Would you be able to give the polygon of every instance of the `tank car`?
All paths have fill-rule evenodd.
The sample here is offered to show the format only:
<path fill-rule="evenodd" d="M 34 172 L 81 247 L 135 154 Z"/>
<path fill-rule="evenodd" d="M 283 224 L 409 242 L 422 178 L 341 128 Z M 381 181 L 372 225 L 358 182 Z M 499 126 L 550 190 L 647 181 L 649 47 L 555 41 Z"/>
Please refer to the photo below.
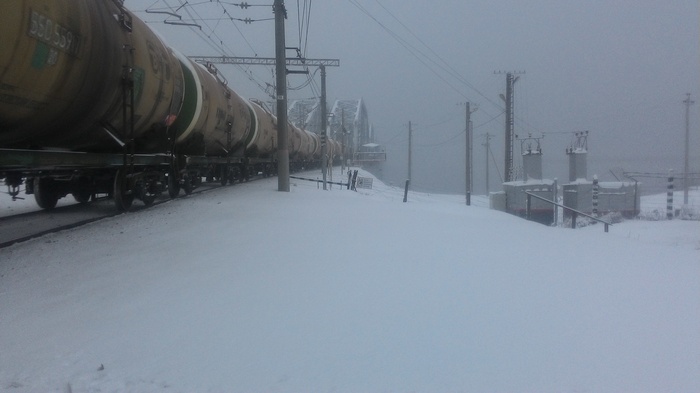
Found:
<path fill-rule="evenodd" d="M 125 8 L 122 0 L 17 0 L 6 3 L 0 16 L 0 34 L 8 45 L 0 54 L 0 173 L 15 197 L 23 181 L 41 208 L 53 208 L 60 197 L 71 194 L 82 203 L 98 193 L 113 194 L 118 210 L 128 209 L 135 197 L 149 205 L 165 189 L 175 198 L 182 187 L 189 193 L 204 176 L 219 179 L 222 184 L 249 177 L 253 173 L 274 174 L 276 162 L 276 118 L 259 103 L 248 102 L 235 93 L 213 65 L 196 63 L 170 48 L 137 17 Z M 306 166 L 320 158 L 319 137 L 289 124 L 290 163 Z"/>
<path fill-rule="evenodd" d="M 153 153 L 165 151 L 168 145 L 167 129 L 179 113 L 183 98 L 182 71 L 173 53 L 142 21 L 131 14 L 117 1 L 89 1 L 24 0 L 8 2 L 0 15 L 0 31 L 5 42 L 14 43 L 0 53 L 0 144 L 0 148 L 33 149 L 33 154 L 12 153 L 19 162 L 15 165 L 33 176 L 27 178 L 27 191 L 34 193 L 38 204 L 44 208 L 52 208 L 59 198 L 71 192 L 80 201 L 88 200 L 93 188 L 108 188 L 114 174 L 115 157 L 88 155 L 80 156 L 56 153 L 56 149 L 89 153 L 121 153 L 128 147 L 132 152 Z M 4 176 L 9 186 L 17 186 L 25 173 L 7 170 L 13 163 L 5 151 Z M 144 198 L 151 200 L 150 192 L 141 190 Z M 91 169 L 76 174 L 76 168 Z"/>
<path fill-rule="evenodd" d="M 220 77 L 217 69 L 212 64 L 200 65 L 179 54 L 180 64 L 184 73 L 185 92 L 183 104 L 178 117 L 172 125 L 178 151 L 185 154 L 220 156 L 242 147 L 251 129 L 252 118 L 249 107 L 246 101 L 228 87 L 226 81 Z"/>
<path fill-rule="evenodd" d="M 275 140 L 277 136 L 276 119 L 266 107 L 264 103 L 256 100 L 250 100 L 249 107 L 254 118 L 253 127 L 249 135 L 246 147 L 247 154 L 252 157 L 270 157 L 276 150 L 276 144 Z"/>
<path fill-rule="evenodd" d="M 126 139 L 134 139 L 139 151 L 154 152 L 162 150 L 160 135 L 177 116 L 181 106 L 183 89 L 181 69 L 171 50 L 140 20 L 113 1 L 74 0 L 70 1 L 40 0 L 8 1 L 0 14 L 0 32 L 7 45 L 0 53 L 0 141 L 1 147 L 30 148 L 57 148 L 101 152 L 120 152 Z M 127 136 L 123 91 L 126 87 L 134 89 L 132 108 L 134 123 Z M 129 79 L 134 86 L 124 85 Z"/>

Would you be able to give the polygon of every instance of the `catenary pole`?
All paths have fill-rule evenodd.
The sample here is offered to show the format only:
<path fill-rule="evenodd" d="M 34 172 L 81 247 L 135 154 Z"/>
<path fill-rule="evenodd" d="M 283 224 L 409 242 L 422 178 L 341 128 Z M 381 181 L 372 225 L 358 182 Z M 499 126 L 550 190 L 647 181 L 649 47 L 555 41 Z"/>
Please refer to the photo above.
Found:
<path fill-rule="evenodd" d="M 524 74 L 524 72 L 506 72 L 506 95 L 501 97 L 505 102 L 505 163 L 504 174 L 505 182 L 509 182 L 514 180 L 514 160 L 513 145 L 515 137 L 514 132 L 514 84 L 520 77 L 515 74 Z M 504 72 L 496 72 L 496 74 L 501 74 Z"/>
<path fill-rule="evenodd" d="M 668 170 L 667 197 L 667 219 L 672 220 L 674 215 L 673 212 L 673 208 L 674 186 L 674 181 L 673 170 Z"/>
<path fill-rule="evenodd" d="M 505 167 L 504 174 L 506 183 L 512 181 L 513 169 L 513 133 L 514 135 L 513 126 L 513 110 L 512 106 L 513 100 L 512 96 L 513 84 L 513 73 L 507 73 L 506 84 L 506 103 L 505 138 Z"/>
<path fill-rule="evenodd" d="M 487 131 L 486 135 L 485 133 L 486 141 L 484 145 L 486 149 L 485 154 L 485 183 L 486 195 L 488 196 L 490 191 L 489 178 L 489 160 L 490 142 L 491 136 Z"/>
<path fill-rule="evenodd" d="M 465 103 L 466 109 L 466 130 L 465 137 L 466 141 L 465 154 L 465 191 L 466 205 L 469 206 L 471 205 L 471 173 L 472 175 L 471 149 L 470 114 L 471 116 L 470 103 L 468 102 Z"/>
<path fill-rule="evenodd" d="M 344 109 L 341 108 L 341 135 L 342 139 L 341 152 L 341 171 L 345 171 L 345 163 L 346 159 L 345 155 L 346 145 L 346 132 L 344 124 Z"/>
<path fill-rule="evenodd" d="M 326 95 L 326 70 L 324 65 L 320 65 L 321 77 L 321 132 L 322 160 L 321 164 L 322 168 L 323 189 L 327 191 L 327 162 L 328 158 L 327 137 L 327 118 Z"/>
<path fill-rule="evenodd" d="M 276 75 L 277 128 L 278 150 L 278 191 L 290 192 L 289 177 L 289 156 L 287 126 L 287 103 L 286 80 L 285 26 L 286 12 L 283 0 L 274 0 L 273 9 L 275 15 Z"/>
<path fill-rule="evenodd" d="M 689 201 L 689 171 L 690 173 L 689 164 L 689 147 L 690 143 L 689 138 L 689 115 L 690 105 L 695 104 L 690 98 L 691 94 L 687 92 L 687 98 L 683 101 L 686 105 L 685 118 L 685 144 L 684 167 L 684 205 L 688 205 Z"/>
<path fill-rule="evenodd" d="M 412 125 L 410 120 L 408 126 L 409 130 L 408 149 L 408 177 L 407 177 L 409 181 L 412 180 L 412 170 L 411 172 L 412 166 Z"/>

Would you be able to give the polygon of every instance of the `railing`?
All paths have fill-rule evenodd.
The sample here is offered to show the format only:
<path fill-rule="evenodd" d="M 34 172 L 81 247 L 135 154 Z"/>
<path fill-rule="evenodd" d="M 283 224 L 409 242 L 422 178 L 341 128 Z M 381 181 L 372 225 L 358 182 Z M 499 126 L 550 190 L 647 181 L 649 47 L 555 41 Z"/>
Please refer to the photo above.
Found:
<path fill-rule="evenodd" d="M 320 183 L 324 183 L 324 180 L 316 179 L 305 178 L 296 176 L 289 176 L 290 178 L 295 179 L 309 181 Z M 327 184 L 332 184 L 347 187 L 347 189 L 350 189 L 350 183 L 344 183 L 338 182 L 326 181 Z"/>
<path fill-rule="evenodd" d="M 531 198 L 534 197 L 543 201 L 562 208 L 571 212 L 572 222 L 572 229 L 576 229 L 576 219 L 578 215 L 584 216 L 604 224 L 604 231 L 607 233 L 612 223 L 607 222 L 603 220 L 593 216 L 563 205 L 553 201 L 537 195 L 527 191 L 523 191 L 527 194 L 526 207 L 526 216 L 529 221 L 530 216 L 531 204 Z"/>

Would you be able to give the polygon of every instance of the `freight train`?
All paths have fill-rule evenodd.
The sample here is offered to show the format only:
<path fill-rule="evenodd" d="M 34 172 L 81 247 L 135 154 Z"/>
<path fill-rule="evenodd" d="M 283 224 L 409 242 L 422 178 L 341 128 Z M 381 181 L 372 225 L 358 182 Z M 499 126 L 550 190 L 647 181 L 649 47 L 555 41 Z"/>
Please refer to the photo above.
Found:
<path fill-rule="evenodd" d="M 27 194 L 33 194 L 40 208 L 52 209 L 60 198 L 72 194 L 77 201 L 86 203 L 97 194 L 110 194 L 119 210 L 128 210 L 135 198 L 149 205 L 165 190 L 174 198 L 183 190 L 188 194 L 205 178 L 218 181 L 223 185 L 259 174 L 267 176 L 276 174 L 277 119 L 262 102 L 242 99 L 212 65 L 195 63 L 168 46 L 146 24 L 125 7 L 122 0 L 13 0 L 4 2 L 0 14 L 0 35 L 3 39 L 0 54 L 0 179 L 4 179 L 13 198 L 17 196 L 23 183 Z M 327 143 L 329 162 L 339 155 L 341 145 L 333 140 L 322 141 L 321 136 L 288 124 L 290 169 L 311 167 L 320 163 L 322 143 Z"/>

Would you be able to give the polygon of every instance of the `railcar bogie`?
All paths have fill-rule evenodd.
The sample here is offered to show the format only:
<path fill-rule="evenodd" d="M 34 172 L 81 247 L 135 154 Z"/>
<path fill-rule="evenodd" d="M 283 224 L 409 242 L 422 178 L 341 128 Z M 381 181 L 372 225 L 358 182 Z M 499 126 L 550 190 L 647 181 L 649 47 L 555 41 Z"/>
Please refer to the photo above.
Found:
<path fill-rule="evenodd" d="M 113 197 L 117 211 L 125 211 L 131 208 L 134 198 L 133 185 L 129 184 L 131 180 L 125 169 L 124 168 L 117 170 L 114 179 Z"/>
<path fill-rule="evenodd" d="M 60 197 L 59 194 L 59 190 L 55 183 L 54 179 L 49 177 L 35 177 L 33 183 L 33 191 L 37 205 L 43 209 L 51 210 L 55 207 Z"/>

